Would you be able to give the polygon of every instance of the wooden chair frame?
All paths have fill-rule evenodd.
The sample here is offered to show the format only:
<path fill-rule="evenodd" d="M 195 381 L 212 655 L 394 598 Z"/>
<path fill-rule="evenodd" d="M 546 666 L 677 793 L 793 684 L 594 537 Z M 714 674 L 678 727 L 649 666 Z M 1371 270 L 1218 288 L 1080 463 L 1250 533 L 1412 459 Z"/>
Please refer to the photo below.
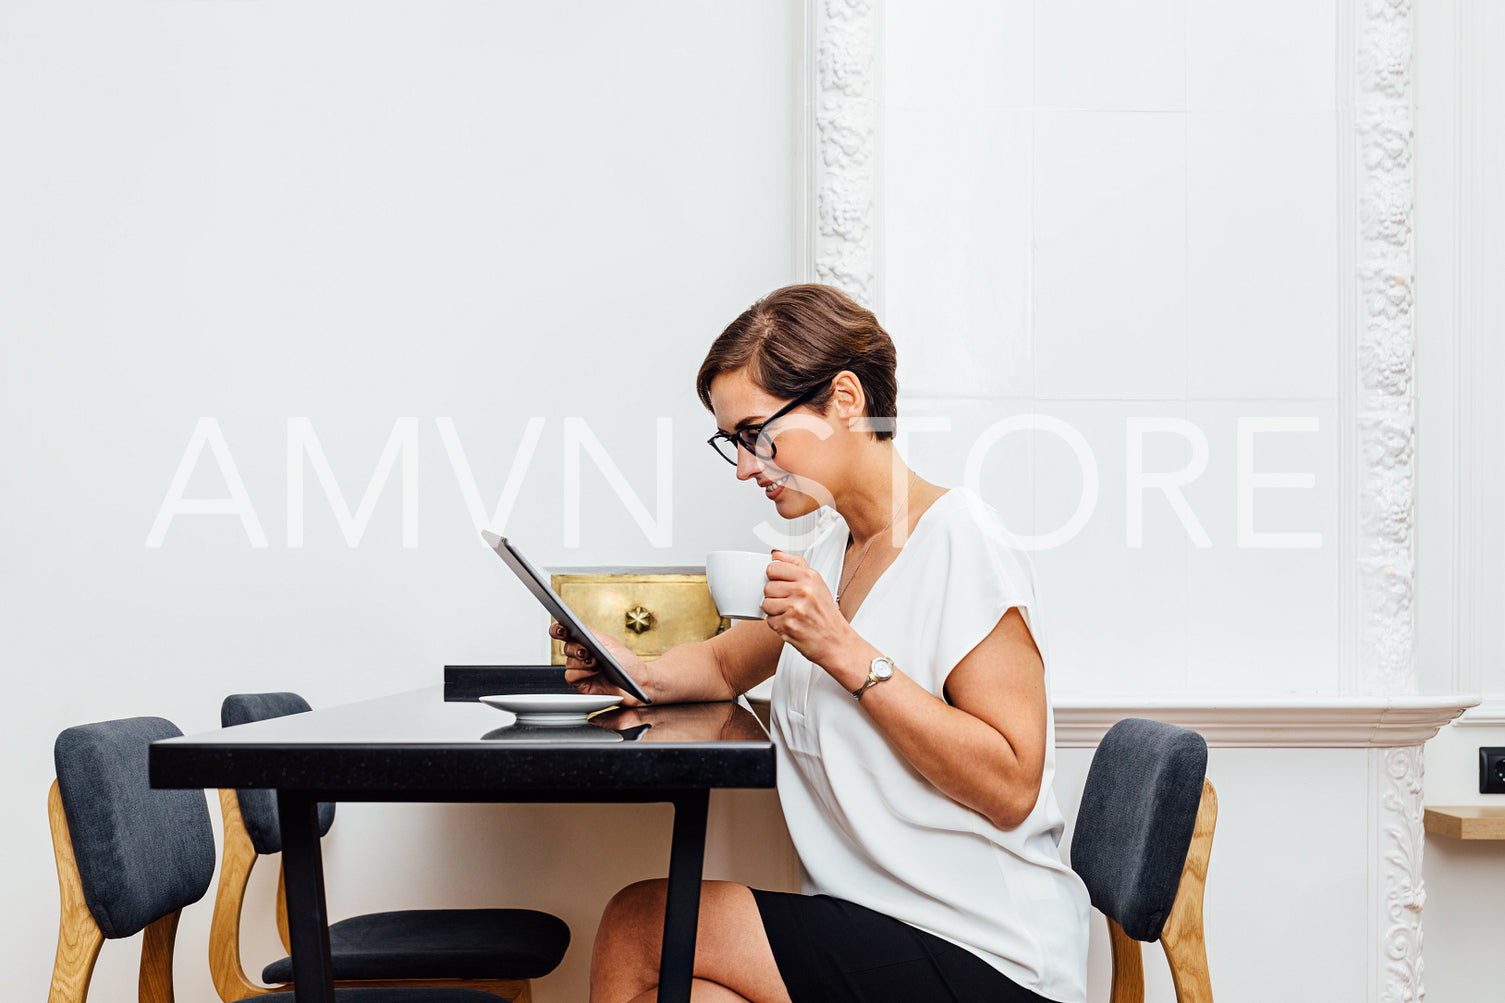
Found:
<path fill-rule="evenodd" d="M 48 811 L 60 892 L 60 918 L 58 942 L 48 999 L 50 1003 L 84 1003 L 97 959 L 105 938 L 86 903 L 58 783 L 54 779 L 48 795 Z M 174 1003 L 172 968 L 176 933 L 181 913 L 178 909 L 145 927 L 137 991 L 141 1003 Z"/>
<path fill-rule="evenodd" d="M 227 1003 L 291 989 L 291 984 L 264 986 L 252 981 L 245 972 L 240 950 L 240 931 L 246 888 L 259 855 L 244 824 L 236 790 L 222 788 L 219 793 L 223 822 L 224 848 L 210 931 L 209 958 L 212 981 L 221 1000 Z M 336 988 L 386 988 L 401 987 L 466 988 L 487 992 L 514 1003 L 531 1003 L 531 982 L 527 980 L 337 980 Z M 279 868 L 276 908 L 276 924 L 283 947 L 291 955 L 283 874 Z"/>
<path fill-rule="evenodd" d="M 1160 941 L 1169 963 L 1178 1003 L 1212 1003 L 1213 997 L 1205 947 L 1203 916 L 1204 889 L 1217 816 L 1217 796 L 1211 781 L 1205 778 L 1191 842 L 1172 909 L 1161 934 Z M 1118 923 L 1108 918 L 1113 969 L 1111 1003 L 1143 1003 L 1145 992 L 1141 942 L 1128 936 Z"/>

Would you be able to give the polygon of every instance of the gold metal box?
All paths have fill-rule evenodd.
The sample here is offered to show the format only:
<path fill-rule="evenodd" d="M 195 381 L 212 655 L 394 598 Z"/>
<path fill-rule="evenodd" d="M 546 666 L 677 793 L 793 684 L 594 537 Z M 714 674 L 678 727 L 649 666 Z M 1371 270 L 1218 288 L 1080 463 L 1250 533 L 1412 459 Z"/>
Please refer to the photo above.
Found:
<path fill-rule="evenodd" d="M 719 615 L 709 593 L 703 567 L 585 567 L 564 569 L 551 574 L 551 584 L 556 593 L 588 626 L 621 639 L 628 648 L 646 661 L 654 659 L 677 644 L 708 639 L 729 627 L 731 622 Z M 564 665 L 563 642 L 554 638 L 551 642 L 551 663 Z"/>

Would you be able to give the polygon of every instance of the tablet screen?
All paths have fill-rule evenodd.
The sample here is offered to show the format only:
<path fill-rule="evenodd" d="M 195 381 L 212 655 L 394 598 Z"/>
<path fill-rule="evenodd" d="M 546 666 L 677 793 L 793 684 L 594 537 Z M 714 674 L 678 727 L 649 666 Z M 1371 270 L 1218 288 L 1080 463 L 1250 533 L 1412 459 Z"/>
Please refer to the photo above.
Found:
<path fill-rule="evenodd" d="M 591 652 L 597 666 L 611 683 L 646 704 L 652 702 L 611 653 L 600 645 L 591 631 L 553 590 L 549 582 L 520 552 L 508 539 L 487 531 L 482 531 L 483 539 L 513 571 L 529 591 L 554 618 L 568 629 L 572 637 Z"/>

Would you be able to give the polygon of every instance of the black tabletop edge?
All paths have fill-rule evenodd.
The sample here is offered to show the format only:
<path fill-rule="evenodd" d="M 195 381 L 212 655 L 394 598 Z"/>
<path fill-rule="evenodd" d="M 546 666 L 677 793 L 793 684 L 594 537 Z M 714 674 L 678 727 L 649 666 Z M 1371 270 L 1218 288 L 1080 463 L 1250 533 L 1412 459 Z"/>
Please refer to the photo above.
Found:
<path fill-rule="evenodd" d="M 618 745 L 585 745 L 514 746 L 498 757 L 496 746 L 483 744 L 353 743 L 340 745 L 266 744 L 240 748 L 176 737 L 151 744 L 148 757 L 150 783 L 153 788 L 184 789 L 218 788 L 312 790 L 335 792 L 401 792 L 410 796 L 443 791 L 640 790 L 715 788 L 767 788 L 775 786 L 775 752 L 768 741 Z"/>

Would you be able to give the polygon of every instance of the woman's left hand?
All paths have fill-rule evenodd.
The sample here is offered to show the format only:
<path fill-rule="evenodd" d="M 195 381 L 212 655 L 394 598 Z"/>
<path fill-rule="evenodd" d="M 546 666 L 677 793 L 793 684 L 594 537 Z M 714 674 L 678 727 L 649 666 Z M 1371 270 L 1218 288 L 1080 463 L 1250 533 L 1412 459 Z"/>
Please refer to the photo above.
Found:
<path fill-rule="evenodd" d="M 812 662 L 828 669 L 856 638 L 855 631 L 837 606 L 825 581 L 798 555 L 775 549 L 771 552 L 774 559 L 769 568 L 762 606 L 769 626 L 782 638 Z"/>

